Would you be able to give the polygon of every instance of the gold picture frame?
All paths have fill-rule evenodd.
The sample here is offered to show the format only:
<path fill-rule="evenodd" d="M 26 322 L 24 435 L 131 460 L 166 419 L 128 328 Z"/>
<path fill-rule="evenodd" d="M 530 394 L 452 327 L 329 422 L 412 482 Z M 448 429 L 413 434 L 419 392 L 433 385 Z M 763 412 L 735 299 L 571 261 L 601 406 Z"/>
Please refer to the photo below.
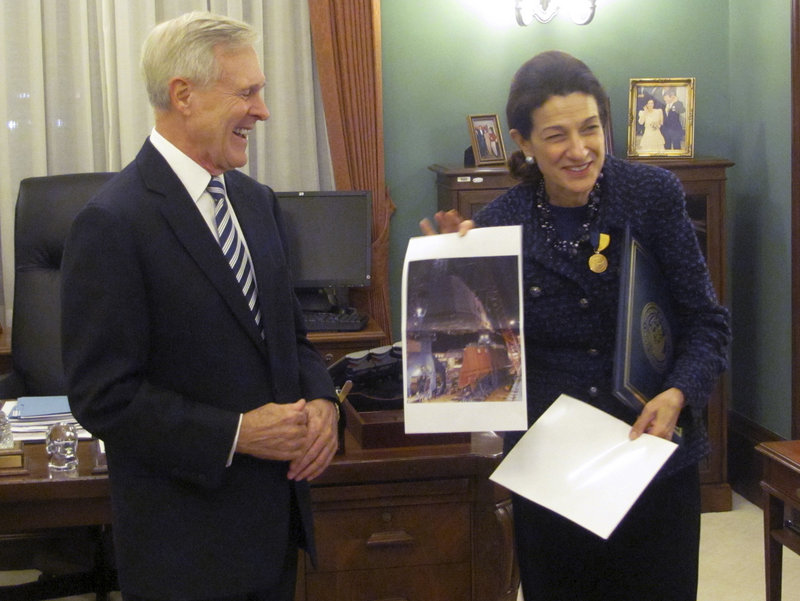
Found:
<path fill-rule="evenodd" d="M 648 78 L 644 79 L 631 79 L 629 92 L 628 157 L 685 157 L 690 158 L 694 156 L 695 78 Z"/>
<path fill-rule="evenodd" d="M 502 131 L 499 125 L 499 119 L 497 114 L 480 114 L 467 116 L 475 162 L 475 166 L 503 164 L 506 162 L 506 154 L 503 142 Z"/>

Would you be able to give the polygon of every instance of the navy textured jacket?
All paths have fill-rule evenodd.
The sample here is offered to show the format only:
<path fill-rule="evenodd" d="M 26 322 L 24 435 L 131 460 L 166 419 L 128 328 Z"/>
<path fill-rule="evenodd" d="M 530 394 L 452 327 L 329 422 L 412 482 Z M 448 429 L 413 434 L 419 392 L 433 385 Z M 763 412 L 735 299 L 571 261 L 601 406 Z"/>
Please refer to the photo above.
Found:
<path fill-rule="evenodd" d="M 606 156 L 600 188 L 599 211 L 592 228 L 610 235 L 610 246 L 602 253 L 610 260 L 608 270 L 599 274 L 590 271 L 587 261 L 593 250 L 587 241 L 574 257 L 548 246 L 536 206 L 536 184 L 520 183 L 482 209 L 474 218 L 477 226 L 523 225 L 524 316 L 529 424 L 534 422 L 561 393 L 566 393 L 633 424 L 636 415 L 613 396 L 611 387 L 619 289 L 620 257 L 626 223 L 656 257 L 668 281 L 677 309 L 680 332 L 676 345 L 676 361 L 662 388 L 678 387 L 687 401 L 679 422 L 684 429 L 684 442 L 662 471 L 662 476 L 697 462 L 708 453 L 709 443 L 701 415 L 718 375 L 727 368 L 727 348 L 730 341 L 729 312 L 718 303 L 697 238 L 687 212 L 682 184 L 674 174 L 655 166 L 629 162 Z M 506 438 L 507 449 L 517 441 L 523 433 L 510 433 Z"/>

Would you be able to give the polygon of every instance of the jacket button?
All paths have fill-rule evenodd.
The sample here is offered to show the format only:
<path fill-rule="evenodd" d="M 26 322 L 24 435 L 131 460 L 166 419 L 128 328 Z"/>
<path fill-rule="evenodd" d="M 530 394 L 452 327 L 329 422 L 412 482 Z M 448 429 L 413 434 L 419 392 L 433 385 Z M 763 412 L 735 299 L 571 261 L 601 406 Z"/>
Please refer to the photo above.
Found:
<path fill-rule="evenodd" d="M 588 299 L 584 297 L 579 300 L 579 305 L 582 309 L 586 309 L 588 308 L 590 303 Z"/>
<path fill-rule="evenodd" d="M 534 297 L 540 297 L 542 294 L 542 288 L 538 286 L 532 286 L 529 290 L 530 294 Z"/>
<path fill-rule="evenodd" d="M 597 397 L 599 392 L 598 388 L 595 386 L 591 386 L 588 390 L 589 395 L 592 399 L 593 398 Z"/>
<path fill-rule="evenodd" d="M 594 348 L 589 348 L 587 352 L 590 357 L 597 357 L 600 353 L 600 351 L 598 349 Z"/>

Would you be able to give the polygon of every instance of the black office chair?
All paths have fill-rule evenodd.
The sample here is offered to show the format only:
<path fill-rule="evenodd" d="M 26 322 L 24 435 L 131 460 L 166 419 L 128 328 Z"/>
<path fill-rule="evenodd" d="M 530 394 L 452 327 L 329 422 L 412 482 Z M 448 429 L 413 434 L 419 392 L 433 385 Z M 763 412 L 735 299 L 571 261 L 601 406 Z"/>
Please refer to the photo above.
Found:
<path fill-rule="evenodd" d="M 21 181 L 17 200 L 15 218 L 15 283 L 11 350 L 13 366 L 12 372 L 0 379 L 0 398 L 6 399 L 29 395 L 56 395 L 67 394 L 61 357 L 60 306 L 60 267 L 65 240 L 75 216 L 97 190 L 115 174 L 111 173 L 82 173 L 28 178 Z"/>
<path fill-rule="evenodd" d="M 113 173 L 82 173 L 29 178 L 21 181 L 17 200 L 15 218 L 15 282 L 11 349 L 12 353 L 12 371 L 0 377 L 0 399 L 67 394 L 61 355 L 60 307 L 61 261 L 66 237 L 77 213 Z M 114 574 L 107 566 L 109 534 L 102 528 L 64 530 L 47 534 L 35 533 L 28 537 L 15 536 L 0 540 L 0 545 L 21 547 L 32 560 L 32 566 L 43 573 L 37 582 L 0 588 L 0 598 L 34 600 L 95 592 L 98 599 L 105 599 Z M 76 544 L 84 552 L 76 559 L 75 548 Z"/>

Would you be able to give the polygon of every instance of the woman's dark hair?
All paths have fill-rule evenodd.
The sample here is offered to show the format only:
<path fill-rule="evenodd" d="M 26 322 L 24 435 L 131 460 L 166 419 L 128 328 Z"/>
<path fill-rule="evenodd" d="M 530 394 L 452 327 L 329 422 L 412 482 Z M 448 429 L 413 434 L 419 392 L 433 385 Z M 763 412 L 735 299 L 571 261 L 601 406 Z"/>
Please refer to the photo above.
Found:
<path fill-rule="evenodd" d="M 597 103 L 601 122 L 605 128 L 607 121 L 608 99 L 604 89 L 587 65 L 575 57 L 560 51 L 547 51 L 534 56 L 518 69 L 511 84 L 506 109 L 507 122 L 510 129 L 516 129 L 525 139 L 529 138 L 533 128 L 532 113 L 546 102 L 551 96 L 564 96 L 577 92 L 593 96 Z M 538 167 L 526 163 L 522 150 L 513 152 L 509 160 L 509 168 L 513 176 L 524 180 L 537 179 L 540 175 Z"/>

